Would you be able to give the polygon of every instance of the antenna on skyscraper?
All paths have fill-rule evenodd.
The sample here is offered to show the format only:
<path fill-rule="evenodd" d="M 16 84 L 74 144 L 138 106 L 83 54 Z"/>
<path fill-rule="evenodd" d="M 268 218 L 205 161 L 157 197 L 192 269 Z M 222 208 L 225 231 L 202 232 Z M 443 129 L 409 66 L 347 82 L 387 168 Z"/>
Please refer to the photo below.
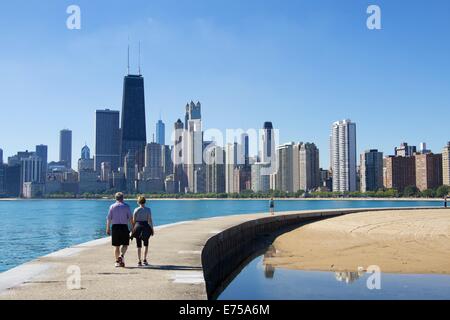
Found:
<path fill-rule="evenodd" d="M 140 77 L 141 74 L 141 43 L 139 40 L 139 46 L 138 61 L 138 73 Z"/>
<path fill-rule="evenodd" d="M 127 51 L 128 49 L 127 54 L 127 73 L 129 76 L 130 72 L 130 51 L 129 36 L 128 38 L 128 47 Z"/>

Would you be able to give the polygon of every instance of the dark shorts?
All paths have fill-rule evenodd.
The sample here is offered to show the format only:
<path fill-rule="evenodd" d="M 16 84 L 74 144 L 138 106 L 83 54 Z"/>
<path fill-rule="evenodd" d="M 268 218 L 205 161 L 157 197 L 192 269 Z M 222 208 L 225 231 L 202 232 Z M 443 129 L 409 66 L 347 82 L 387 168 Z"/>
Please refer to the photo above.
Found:
<path fill-rule="evenodd" d="M 142 242 L 144 245 L 144 247 L 148 247 L 149 245 L 149 238 L 145 239 L 137 238 L 136 239 L 137 248 L 142 248 Z"/>
<path fill-rule="evenodd" d="M 149 239 L 151 236 L 152 230 L 150 225 L 146 222 L 137 222 L 134 230 L 132 235 L 136 240 L 137 246 L 138 248 L 142 248 L 142 243 L 143 241 L 145 247 L 149 247 Z"/>
<path fill-rule="evenodd" d="M 118 247 L 119 246 L 128 246 L 130 242 L 130 236 L 129 232 L 128 225 L 113 225 L 112 228 L 112 246 Z"/>

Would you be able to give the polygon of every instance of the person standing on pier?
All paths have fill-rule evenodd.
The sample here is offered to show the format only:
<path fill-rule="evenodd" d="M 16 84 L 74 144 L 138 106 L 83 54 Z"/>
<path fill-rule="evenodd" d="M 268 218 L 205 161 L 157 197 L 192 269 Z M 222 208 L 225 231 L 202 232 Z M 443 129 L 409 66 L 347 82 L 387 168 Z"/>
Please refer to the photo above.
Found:
<path fill-rule="evenodd" d="M 447 202 L 448 198 L 447 194 L 444 198 L 444 207 L 447 208 L 448 208 Z"/>
<path fill-rule="evenodd" d="M 124 203 L 124 194 L 119 192 L 115 195 L 116 203 L 111 206 L 108 213 L 107 220 L 106 233 L 112 236 L 112 246 L 115 247 L 115 256 L 116 260 L 115 267 L 125 267 L 125 255 L 127 251 L 129 245 L 130 239 L 130 234 L 129 227 L 132 223 L 132 216 L 130 208 L 127 204 Z"/>
<path fill-rule="evenodd" d="M 274 198 L 272 197 L 269 202 L 269 210 L 271 215 L 274 215 L 275 213 L 275 207 Z"/>

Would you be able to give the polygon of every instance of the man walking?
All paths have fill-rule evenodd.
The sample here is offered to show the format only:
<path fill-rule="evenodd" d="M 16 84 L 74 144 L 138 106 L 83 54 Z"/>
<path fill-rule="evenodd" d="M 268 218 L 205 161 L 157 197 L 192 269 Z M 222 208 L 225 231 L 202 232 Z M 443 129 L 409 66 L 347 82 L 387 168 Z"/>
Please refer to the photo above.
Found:
<path fill-rule="evenodd" d="M 115 195 L 116 203 L 111 205 L 107 218 L 106 234 L 112 235 L 112 244 L 115 248 L 116 267 L 125 267 L 125 254 L 129 246 L 130 238 L 129 223 L 131 226 L 132 220 L 132 216 L 130 208 L 127 204 L 124 203 L 124 194 L 119 192 Z"/>

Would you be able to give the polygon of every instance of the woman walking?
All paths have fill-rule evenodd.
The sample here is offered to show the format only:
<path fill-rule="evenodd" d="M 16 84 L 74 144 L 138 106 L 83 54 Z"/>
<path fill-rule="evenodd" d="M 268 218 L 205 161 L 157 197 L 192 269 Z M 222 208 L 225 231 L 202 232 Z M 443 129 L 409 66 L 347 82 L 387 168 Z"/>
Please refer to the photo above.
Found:
<path fill-rule="evenodd" d="M 133 217 L 133 227 L 132 238 L 136 239 L 138 254 L 138 260 L 139 258 L 138 266 L 140 267 L 149 265 L 147 259 L 148 253 L 149 241 L 150 237 L 154 235 L 152 216 L 151 209 L 145 206 L 146 202 L 145 197 L 141 196 L 137 200 L 139 207 L 134 210 Z M 144 246 L 144 260 L 142 260 L 142 243 Z"/>
<path fill-rule="evenodd" d="M 271 215 L 274 215 L 275 213 L 275 206 L 274 199 L 272 196 L 269 202 L 269 210 Z"/>

